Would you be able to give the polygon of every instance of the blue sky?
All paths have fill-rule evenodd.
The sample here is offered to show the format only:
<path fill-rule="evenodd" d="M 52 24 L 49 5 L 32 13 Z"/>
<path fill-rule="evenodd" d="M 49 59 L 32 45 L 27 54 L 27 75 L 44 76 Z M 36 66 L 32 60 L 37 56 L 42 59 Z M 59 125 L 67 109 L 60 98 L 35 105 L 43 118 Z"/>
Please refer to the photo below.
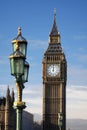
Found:
<path fill-rule="evenodd" d="M 42 112 L 42 61 L 43 55 L 48 45 L 49 33 L 51 30 L 53 24 L 54 12 L 54 8 L 56 8 L 56 19 L 57 25 L 61 35 L 61 44 L 66 56 L 67 60 L 68 68 L 67 73 L 68 71 L 67 84 L 67 118 L 78 118 L 87 119 L 87 111 L 86 113 L 87 107 L 87 62 L 87 0 L 54 0 L 56 1 L 50 0 L 42 0 L 44 1 L 38 0 L 19 0 L 11 1 L 13 0 L 4 1 L 6 0 L 1 0 L 0 3 L 0 50 L 1 48 L 0 55 L 0 96 L 1 96 L 5 95 L 6 89 L 9 84 L 10 88 L 14 87 L 15 91 L 16 91 L 15 83 L 14 81 L 14 77 L 10 75 L 10 66 L 8 57 L 12 52 L 12 47 L 11 43 L 12 39 L 16 37 L 17 35 L 17 30 L 18 26 L 21 26 L 22 30 L 22 35 L 26 38 L 28 42 L 27 55 L 27 61 L 28 61 L 30 65 L 29 78 L 29 82 L 25 84 L 26 88 L 24 90 L 23 95 L 24 101 L 26 101 L 27 106 L 26 110 L 31 111 L 29 112 L 41 114 Z"/>

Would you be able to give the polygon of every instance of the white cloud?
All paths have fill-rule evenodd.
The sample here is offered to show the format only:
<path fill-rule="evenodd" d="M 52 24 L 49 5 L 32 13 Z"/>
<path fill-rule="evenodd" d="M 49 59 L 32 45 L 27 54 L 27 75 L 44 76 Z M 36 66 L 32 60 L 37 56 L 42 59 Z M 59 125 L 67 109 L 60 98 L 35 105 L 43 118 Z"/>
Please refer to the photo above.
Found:
<path fill-rule="evenodd" d="M 43 40 L 29 40 L 30 46 L 34 48 L 34 49 L 37 48 L 46 48 L 48 44 L 48 41 L 43 41 L 45 40 L 41 41 Z"/>
<path fill-rule="evenodd" d="M 8 87 L 9 87 L 11 93 L 13 87 L 14 91 L 15 89 L 14 85 L 9 86 L 9 85 L 2 84 L 2 86 L 0 83 L 0 97 L 6 96 L 6 92 Z"/>
<path fill-rule="evenodd" d="M 67 118 L 76 118 L 87 119 L 87 86 L 82 86 L 70 85 L 72 86 L 67 86 L 66 97 L 66 112 Z M 31 85 L 27 84 L 23 91 L 23 101 L 26 102 L 26 106 L 27 106 L 25 110 L 26 110 L 34 114 L 34 113 L 38 113 L 38 114 L 42 115 L 42 102 L 43 102 L 42 98 L 42 94 L 43 88 L 41 84 L 35 85 Z M 0 96 L 2 95 L 6 95 L 7 85 L 0 85 Z M 15 96 L 16 94 L 17 96 L 16 89 L 15 85 L 9 86 L 10 89 L 13 88 L 15 89 L 15 94 L 16 92 Z"/>
<path fill-rule="evenodd" d="M 80 86 L 70 85 L 72 86 L 68 86 L 67 89 L 67 95 L 66 93 L 67 97 L 66 98 L 67 102 L 66 106 L 67 110 L 66 108 L 67 112 L 67 118 L 76 118 L 87 119 L 87 112 L 86 114 L 87 106 L 87 87 L 85 86 Z M 27 88 L 24 93 L 24 95 L 28 94 L 29 91 L 29 95 L 25 96 L 26 98 L 23 99 L 26 101 L 27 108 L 25 109 L 29 111 L 32 113 L 37 113 L 42 115 L 42 86 L 40 85 L 35 85 L 37 86 L 33 85 L 35 86 L 31 85 L 33 86 L 28 89 L 29 88 Z"/>
<path fill-rule="evenodd" d="M 66 98 L 67 102 L 66 106 L 67 110 L 66 108 L 67 114 L 67 118 L 76 118 L 87 119 L 87 112 L 86 114 L 87 106 L 87 87 L 85 86 L 79 86 L 71 85 L 73 86 L 68 86 L 67 89 L 67 95 L 66 93 L 67 97 Z M 26 103 L 27 107 L 26 110 L 31 112 L 32 113 L 37 113 L 42 115 L 42 100 L 43 102 L 42 97 L 42 89 L 41 85 L 35 85 L 37 86 L 32 86 L 32 88 L 25 90 L 30 93 L 29 94 L 29 95 L 23 97 L 27 97 L 23 99 L 27 102 Z M 24 92 L 24 95 L 26 95 L 26 92 Z"/>
<path fill-rule="evenodd" d="M 73 84 L 82 86 L 80 85 L 86 85 L 87 83 L 87 77 L 86 79 L 87 75 L 87 68 L 86 68 L 80 64 L 78 65 L 71 65 L 73 64 L 70 65 L 69 63 L 68 68 L 68 74 L 67 74 L 68 76 L 67 80 L 68 78 L 68 84 L 72 85 Z"/>
<path fill-rule="evenodd" d="M 84 66 L 85 62 L 87 65 L 87 51 L 86 53 L 85 49 L 81 48 L 78 48 L 78 52 L 72 54 L 72 56 L 70 56 L 72 62 L 73 58 L 74 60 L 74 64 L 77 64 L 78 61 L 78 66 Z"/>
<path fill-rule="evenodd" d="M 81 64 L 87 63 L 87 54 L 82 55 L 81 53 L 78 58 L 79 61 L 83 63 Z"/>
<path fill-rule="evenodd" d="M 83 40 L 87 39 L 87 35 L 81 34 L 74 37 L 76 38 L 74 39 L 79 40 Z"/>
<path fill-rule="evenodd" d="M 23 93 L 24 94 L 23 99 L 26 103 L 26 106 L 27 104 L 26 110 L 32 113 L 37 113 L 41 115 L 42 115 L 42 85 L 40 84 L 36 85 L 32 85 L 26 86 L 26 87 Z"/>
<path fill-rule="evenodd" d="M 26 107 L 27 105 L 26 110 L 32 113 L 37 113 L 41 115 L 42 113 L 42 85 L 38 84 L 40 85 L 31 85 L 27 84 L 23 91 L 23 95 L 22 95 L 24 103 L 25 101 L 26 103 Z M 6 92 L 8 87 L 8 85 L 0 85 L 0 97 L 6 96 Z M 9 87 L 10 89 L 10 93 L 12 90 L 12 88 L 14 88 L 15 94 L 15 100 L 17 100 L 17 92 L 16 85 L 10 85 Z"/>
<path fill-rule="evenodd" d="M 87 87 L 85 86 L 77 86 L 74 85 L 67 87 L 67 99 L 66 97 L 67 101 L 66 107 L 67 105 L 66 109 L 67 107 L 66 111 L 67 109 L 67 118 L 72 118 L 83 119 L 87 119 L 87 111 L 86 113 L 87 109 Z"/>

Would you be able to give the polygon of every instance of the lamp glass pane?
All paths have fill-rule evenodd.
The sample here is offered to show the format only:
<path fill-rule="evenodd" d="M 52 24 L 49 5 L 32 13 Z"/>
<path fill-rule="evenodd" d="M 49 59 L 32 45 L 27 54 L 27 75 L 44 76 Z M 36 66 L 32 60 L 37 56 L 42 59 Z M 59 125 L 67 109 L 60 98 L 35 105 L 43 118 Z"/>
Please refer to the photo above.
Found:
<path fill-rule="evenodd" d="M 10 59 L 10 64 L 11 70 L 11 74 L 14 75 L 14 59 Z"/>
<path fill-rule="evenodd" d="M 17 51 L 16 50 L 16 43 L 14 43 L 12 44 L 13 52 Z"/>
<path fill-rule="evenodd" d="M 14 59 L 14 67 L 15 65 L 14 69 L 15 75 L 23 75 L 24 73 L 24 60 L 21 58 L 18 58 Z"/>
<path fill-rule="evenodd" d="M 18 42 L 19 50 L 25 57 L 26 55 L 26 53 L 27 49 L 26 51 L 27 47 L 27 43 L 23 42 Z M 16 46 L 17 47 L 16 43 L 14 43 L 12 44 L 13 52 L 17 51 L 16 50 Z"/>
<path fill-rule="evenodd" d="M 25 63 L 24 68 L 24 76 L 23 74 L 22 79 L 23 83 L 28 82 L 28 77 L 29 65 L 26 65 Z"/>
<path fill-rule="evenodd" d="M 24 76 L 23 74 L 22 79 L 23 83 L 27 82 L 27 71 L 25 67 L 24 72 Z"/>
<path fill-rule="evenodd" d="M 20 59 L 18 58 L 11 58 L 10 61 L 11 70 L 11 74 L 14 75 L 19 76 L 24 74 L 24 61 L 21 57 Z"/>
<path fill-rule="evenodd" d="M 18 42 L 19 50 L 26 58 L 27 45 L 27 43 L 25 42 Z M 12 44 L 13 52 L 17 51 L 16 50 L 16 46 L 17 48 L 16 42 Z"/>
<path fill-rule="evenodd" d="M 23 43 L 19 43 L 19 50 L 26 58 L 26 52 L 27 44 L 22 42 Z"/>

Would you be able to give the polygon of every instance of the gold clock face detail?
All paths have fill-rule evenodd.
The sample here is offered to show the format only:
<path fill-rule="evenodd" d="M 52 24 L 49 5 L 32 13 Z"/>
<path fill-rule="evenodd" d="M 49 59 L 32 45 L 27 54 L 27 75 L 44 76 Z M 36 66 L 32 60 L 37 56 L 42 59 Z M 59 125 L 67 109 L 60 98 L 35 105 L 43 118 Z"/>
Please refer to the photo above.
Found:
<path fill-rule="evenodd" d="M 48 75 L 53 77 L 57 76 L 60 71 L 60 66 L 56 64 L 53 64 L 49 65 L 47 69 L 47 73 Z"/>

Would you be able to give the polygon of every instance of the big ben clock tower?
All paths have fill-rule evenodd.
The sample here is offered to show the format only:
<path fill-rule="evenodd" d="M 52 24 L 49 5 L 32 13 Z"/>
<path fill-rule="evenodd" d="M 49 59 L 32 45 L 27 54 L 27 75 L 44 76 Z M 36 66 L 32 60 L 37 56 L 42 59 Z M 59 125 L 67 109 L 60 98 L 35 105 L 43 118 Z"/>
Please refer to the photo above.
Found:
<path fill-rule="evenodd" d="M 67 70 L 67 64 L 66 59 L 61 46 L 60 38 L 60 34 L 57 28 L 56 21 L 56 11 L 54 14 L 54 20 L 52 29 L 49 36 L 49 44 L 47 49 L 45 53 L 44 54 L 43 63 L 42 61 L 43 69 L 42 75 L 43 79 L 43 130 L 66 130 L 66 88 Z"/>

